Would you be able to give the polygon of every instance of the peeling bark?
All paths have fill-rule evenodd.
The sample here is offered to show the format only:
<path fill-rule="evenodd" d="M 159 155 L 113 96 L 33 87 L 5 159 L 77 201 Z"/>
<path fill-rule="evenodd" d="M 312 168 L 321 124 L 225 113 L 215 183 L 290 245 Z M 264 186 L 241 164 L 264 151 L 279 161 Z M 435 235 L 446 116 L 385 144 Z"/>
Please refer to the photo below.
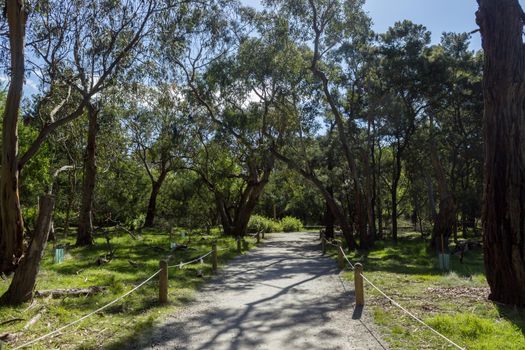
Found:
<path fill-rule="evenodd" d="M 484 190 L 482 223 L 484 232 L 484 255 L 486 276 L 491 290 L 490 298 L 501 303 L 525 306 L 525 121 L 525 50 L 522 36 L 525 16 L 518 0 L 478 0 L 479 8 L 476 14 L 476 19 L 480 28 L 485 59 L 483 88 L 484 92 L 484 137 L 485 141 Z"/>

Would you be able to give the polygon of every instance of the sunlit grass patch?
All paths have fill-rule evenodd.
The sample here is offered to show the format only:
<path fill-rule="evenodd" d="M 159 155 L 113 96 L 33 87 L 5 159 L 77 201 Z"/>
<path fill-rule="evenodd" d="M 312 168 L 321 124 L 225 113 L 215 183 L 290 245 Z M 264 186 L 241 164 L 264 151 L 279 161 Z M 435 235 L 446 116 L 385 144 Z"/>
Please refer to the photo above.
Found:
<path fill-rule="evenodd" d="M 462 264 L 457 256 L 451 256 L 451 268 L 449 272 L 443 272 L 438 269 L 437 259 L 434 253 L 428 251 L 426 242 L 415 233 L 410 232 L 401 234 L 399 243 L 394 245 L 386 241 L 377 242 L 374 248 L 367 252 L 356 252 L 349 254 L 350 261 L 363 263 L 364 274 L 384 292 L 425 322 L 461 346 L 471 349 L 525 349 L 525 311 L 497 305 L 488 300 L 489 289 L 483 271 L 483 260 L 481 248 L 466 253 Z M 452 345 L 420 324 L 387 300 L 377 291 L 365 282 L 365 304 L 382 336 L 392 349 L 456 349 Z M 343 275 L 351 283 L 353 279 L 353 272 L 347 271 Z M 329 253 L 335 257 L 336 251 L 331 247 Z"/>
<path fill-rule="evenodd" d="M 53 264 L 52 247 L 48 245 L 37 280 L 37 290 L 76 288 L 85 288 L 91 286 L 104 286 L 108 288 L 103 293 L 84 297 L 38 298 L 31 304 L 26 304 L 16 307 L 0 307 L 0 322 L 18 318 L 23 319 L 0 326 L 0 334 L 10 333 L 14 341 L 10 341 L 9 346 L 17 346 L 54 330 L 87 314 L 108 303 L 134 287 L 158 270 L 160 260 L 169 258 L 169 265 L 175 265 L 201 255 L 211 250 L 211 242 L 217 239 L 218 247 L 219 267 L 237 254 L 234 238 L 220 236 L 217 229 L 209 235 L 193 233 L 180 235 L 180 230 L 176 230 L 172 238 L 176 243 L 188 245 L 189 249 L 170 252 L 170 235 L 166 232 L 155 230 L 145 230 L 136 240 L 126 233 L 110 232 L 110 244 L 116 255 L 110 262 L 98 265 L 96 260 L 106 255 L 109 249 L 105 237 L 97 236 L 93 246 L 83 248 L 73 247 L 74 237 L 60 238 L 58 243 L 66 246 L 66 258 L 63 263 Z M 150 328 L 156 321 L 161 320 L 169 313 L 173 313 L 177 307 L 192 300 L 196 290 L 212 273 L 209 257 L 202 262 L 187 266 L 183 269 L 173 268 L 169 269 L 169 305 L 158 305 L 158 279 L 154 278 L 135 293 L 88 319 L 63 331 L 58 335 L 47 339 L 32 346 L 33 349 L 48 349 L 52 348 L 71 349 L 97 349 L 103 346 L 116 349 L 122 348 L 123 344 L 130 341 Z M 0 285 L 0 294 L 7 290 L 9 281 L 2 281 Z M 250 246 L 254 246 L 254 239 L 247 237 Z M 25 327 L 31 319 L 36 320 L 29 326 Z M 201 277 L 196 270 L 201 271 L 205 278 Z"/>

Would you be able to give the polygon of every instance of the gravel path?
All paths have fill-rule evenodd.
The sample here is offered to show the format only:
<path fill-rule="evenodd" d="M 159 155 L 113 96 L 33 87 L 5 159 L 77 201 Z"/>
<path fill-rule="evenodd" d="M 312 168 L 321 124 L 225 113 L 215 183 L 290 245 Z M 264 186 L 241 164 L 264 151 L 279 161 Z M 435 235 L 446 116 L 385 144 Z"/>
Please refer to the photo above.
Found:
<path fill-rule="evenodd" d="M 301 349 L 309 350 L 328 349 L 385 349 L 376 337 L 378 332 L 370 331 L 370 322 L 366 315 L 354 310 L 354 295 L 351 284 L 341 282 L 336 264 L 332 259 L 320 256 L 319 242 L 314 234 L 302 233 L 274 234 L 260 247 L 234 259 L 214 278 L 201 289 L 196 298 L 197 302 L 192 303 L 167 319 L 165 323 L 155 329 L 149 338 L 130 347 L 137 349 L 199 349 L 227 350 L 263 349 L 274 350 Z"/>

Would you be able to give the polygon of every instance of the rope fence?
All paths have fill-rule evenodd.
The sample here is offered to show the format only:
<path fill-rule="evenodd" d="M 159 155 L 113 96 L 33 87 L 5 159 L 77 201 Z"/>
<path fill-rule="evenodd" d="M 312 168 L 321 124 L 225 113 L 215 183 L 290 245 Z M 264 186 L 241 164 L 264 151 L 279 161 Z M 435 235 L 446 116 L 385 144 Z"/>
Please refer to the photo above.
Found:
<path fill-rule="evenodd" d="M 150 276 L 132 289 L 106 304 L 74 321 L 67 324 L 39 337 L 14 348 L 13 350 L 23 349 L 43 340 L 58 334 L 64 330 L 77 324 L 108 308 L 138 290 L 157 276 L 159 276 L 159 301 L 165 304 L 168 300 L 168 270 L 171 268 L 177 268 L 182 269 L 184 266 L 199 262 L 211 255 L 212 271 L 216 272 L 218 263 L 217 250 L 217 243 L 213 241 L 211 250 L 200 256 L 191 260 L 172 265 L 168 265 L 166 260 L 161 260 L 159 264 L 160 268 Z M 358 263 L 353 264 L 343 250 L 341 243 L 335 244 L 326 240 L 325 236 L 321 234 L 321 242 L 323 254 L 325 254 L 327 245 L 335 247 L 338 253 L 338 266 L 343 269 L 346 262 L 354 273 L 356 306 L 364 306 L 364 295 L 363 280 L 393 304 L 420 324 L 434 333 L 458 349 L 465 350 L 465 349 L 450 339 L 433 328 L 397 302 L 378 287 L 364 275 L 362 265 Z M 237 239 L 237 250 L 241 252 L 241 239 Z M 257 243 L 260 240 L 261 232 L 252 235 L 257 238 Z"/>
<path fill-rule="evenodd" d="M 13 350 L 16 350 L 29 347 L 29 346 L 58 334 L 62 331 L 79 323 L 108 308 L 128 296 L 142 287 L 158 275 L 159 277 L 159 301 L 165 304 L 168 300 L 168 269 L 171 268 L 177 267 L 181 269 L 185 266 L 200 261 L 209 256 L 212 255 L 212 271 L 217 271 L 217 244 L 213 241 L 211 250 L 203 255 L 189 261 L 180 263 L 175 265 L 168 266 L 165 260 L 160 260 L 160 268 L 150 276 L 142 282 L 127 292 L 101 307 L 83 316 L 76 320 L 58 328 L 57 329 L 39 337 L 14 348 Z"/>
<path fill-rule="evenodd" d="M 338 253 L 338 264 L 341 269 L 343 269 L 346 262 L 350 267 L 351 271 L 354 271 L 355 294 L 357 306 L 364 306 L 364 295 L 363 280 L 367 282 L 370 286 L 376 290 L 384 297 L 401 310 L 417 322 L 437 335 L 459 350 L 465 350 L 466 348 L 462 347 L 426 323 L 393 299 L 393 298 L 389 296 L 366 277 L 363 272 L 363 266 L 359 263 L 353 264 L 349 259 L 343 249 L 342 244 L 335 244 L 327 240 L 324 235 L 321 235 L 321 242 L 323 253 L 324 255 L 326 252 L 326 246 L 329 245 L 335 247 Z"/>

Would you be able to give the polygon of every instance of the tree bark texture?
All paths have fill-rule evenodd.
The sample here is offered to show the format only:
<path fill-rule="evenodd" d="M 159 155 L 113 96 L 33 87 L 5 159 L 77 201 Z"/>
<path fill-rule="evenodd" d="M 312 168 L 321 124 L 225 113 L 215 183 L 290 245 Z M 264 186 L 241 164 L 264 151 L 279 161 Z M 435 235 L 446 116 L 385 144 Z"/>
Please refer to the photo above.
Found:
<path fill-rule="evenodd" d="M 27 16 L 24 0 L 8 0 L 5 4 L 9 31 L 11 79 L 7 96 L 3 118 L 1 160 L 0 185 L 0 226 L 1 230 L 0 241 L 0 273 L 8 273 L 13 272 L 23 253 L 23 223 L 19 197 L 18 145 L 18 121 L 24 81 L 24 59 L 25 31 Z"/>
<path fill-rule="evenodd" d="M 525 16 L 518 0 L 478 0 L 479 7 L 476 17 L 481 33 L 485 59 L 483 88 L 484 92 L 484 137 L 485 141 L 484 190 L 482 223 L 484 232 L 484 255 L 486 276 L 491 290 L 490 298 L 501 303 L 525 306 L 525 110 L 525 50 L 522 36 Z"/>
<path fill-rule="evenodd" d="M 401 160 L 401 151 L 398 145 L 395 154 L 395 162 L 393 172 L 393 176 L 391 190 L 391 213 L 392 227 L 391 231 L 393 244 L 397 244 L 398 240 L 398 205 L 397 192 L 401 175 L 401 170 L 402 165 Z"/>
<path fill-rule="evenodd" d="M 96 138 L 98 131 L 98 110 L 89 104 L 87 109 L 89 121 L 87 143 L 84 164 L 84 176 L 82 193 L 81 206 L 79 214 L 79 219 L 76 243 L 77 246 L 82 246 L 91 245 L 93 242 L 93 229 L 92 218 L 94 191 L 95 186 L 97 169 L 96 162 Z"/>
<path fill-rule="evenodd" d="M 436 176 L 439 194 L 439 211 L 435 217 L 431 240 L 430 244 L 433 249 L 437 248 L 441 252 L 443 253 L 448 251 L 448 243 L 456 222 L 456 207 L 454 199 L 447 182 L 445 171 L 439 158 L 437 148 L 433 140 L 431 142 L 431 158 L 432 166 Z"/>
<path fill-rule="evenodd" d="M 13 279 L 8 289 L 0 299 L 0 304 L 5 305 L 16 305 L 24 302 L 29 301 L 33 298 L 33 293 L 40 264 L 47 242 L 52 220 L 52 215 L 55 201 L 54 197 L 50 195 L 46 195 L 40 199 L 39 206 L 39 210 L 36 227 L 31 243 L 26 253 L 23 257 L 13 277 Z"/>
<path fill-rule="evenodd" d="M 335 218 L 331 209 L 326 200 L 325 201 L 325 211 L 323 219 L 323 222 L 325 226 L 325 237 L 328 239 L 332 239 L 334 238 L 334 234 Z M 327 190 L 332 196 L 333 198 L 333 188 L 330 186 Z"/>
<path fill-rule="evenodd" d="M 158 195 L 161 187 L 167 175 L 168 171 L 163 171 L 157 180 L 152 182 L 152 187 L 148 204 L 145 221 L 144 223 L 144 227 L 154 227 L 154 221 L 156 214 L 156 208 Z"/>

